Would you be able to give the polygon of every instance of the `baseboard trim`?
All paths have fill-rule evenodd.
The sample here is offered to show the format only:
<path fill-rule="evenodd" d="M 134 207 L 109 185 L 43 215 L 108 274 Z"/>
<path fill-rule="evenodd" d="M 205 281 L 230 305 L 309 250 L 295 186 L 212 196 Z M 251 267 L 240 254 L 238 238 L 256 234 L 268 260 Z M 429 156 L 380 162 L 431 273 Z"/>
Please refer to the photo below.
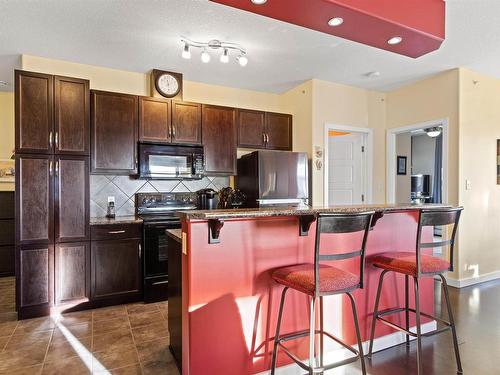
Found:
<path fill-rule="evenodd" d="M 401 332 L 395 332 L 390 334 L 374 339 L 373 348 L 373 352 L 376 352 L 404 343 L 406 339 L 406 335 Z M 293 363 L 276 369 L 276 375 L 295 375 L 302 374 L 304 371 L 296 364 Z M 333 362 L 341 359 L 346 350 L 339 347 L 335 349 L 325 353 L 325 363 Z M 426 333 L 436 329 L 437 325 L 436 321 L 432 321 L 421 325 L 421 329 L 422 333 Z M 369 340 L 364 342 L 363 343 L 363 349 L 365 354 L 367 354 L 369 345 Z M 265 371 L 257 375 L 268 375 L 270 371 Z M 416 331 L 416 327 L 412 327 L 412 331 Z M 357 349 L 357 345 L 352 345 L 353 348 Z M 415 337 L 410 337 L 410 340 L 415 340 Z"/>
<path fill-rule="evenodd" d="M 492 272 L 476 277 L 471 277 L 460 279 L 456 279 L 445 276 L 446 279 L 449 286 L 456 288 L 462 288 L 474 285 L 493 280 L 500 279 L 500 270 Z"/>

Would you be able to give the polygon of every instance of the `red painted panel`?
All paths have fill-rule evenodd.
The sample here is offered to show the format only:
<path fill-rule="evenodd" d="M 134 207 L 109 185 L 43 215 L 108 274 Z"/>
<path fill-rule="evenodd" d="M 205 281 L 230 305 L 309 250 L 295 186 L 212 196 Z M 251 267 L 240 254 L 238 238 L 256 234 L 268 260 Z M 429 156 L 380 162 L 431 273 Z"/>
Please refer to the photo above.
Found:
<path fill-rule="evenodd" d="M 249 0 L 210 0 L 215 2 L 283 21 L 393 52 L 415 58 L 426 54 L 439 48 L 445 37 L 445 2 L 441 0 L 384 0 L 378 1 L 352 0 L 270 0 L 262 5 L 255 5 Z M 344 18 L 344 23 L 337 27 L 329 27 L 327 21 L 335 16 Z M 390 46 L 386 41 L 394 36 L 403 36 L 403 42 L 398 45 Z"/>
<path fill-rule="evenodd" d="M 183 305 L 183 374 L 255 374 L 269 369 L 280 295 L 282 288 L 271 279 L 272 269 L 283 266 L 313 261 L 315 223 L 311 226 L 310 236 L 298 237 L 298 219 L 293 217 L 226 221 L 220 235 L 220 244 L 208 245 L 208 225 L 206 221 L 183 222 L 183 229 L 188 235 L 188 253 L 183 258 Z M 414 249 L 417 223 L 417 212 L 409 212 L 386 214 L 370 233 L 367 248 L 367 257 L 386 251 L 410 251 Z M 368 265 L 365 272 L 365 289 L 354 292 L 364 341 L 368 339 L 378 278 L 380 271 Z M 306 296 L 292 291 L 287 296 L 282 326 L 282 333 L 308 328 L 308 300 Z M 341 328 L 337 333 L 350 343 L 355 343 L 354 329 L 350 304 L 344 296 L 335 311 L 329 310 L 333 305 L 330 299 L 335 297 L 326 297 L 325 320 L 326 326 L 337 323 Z M 387 275 L 381 302 L 381 309 L 404 305 L 404 276 Z M 335 239 L 327 237 L 322 238 L 322 248 L 338 249 L 357 246 L 357 239 L 350 235 L 334 235 Z M 422 310 L 433 313 L 433 282 L 431 277 L 421 283 Z M 308 353 L 307 339 L 292 345 L 294 353 L 305 359 Z M 377 325 L 377 338 L 392 332 L 387 326 Z M 358 273 L 358 264 L 347 262 L 337 265 Z M 279 355 L 279 366 L 291 363 L 285 355 Z"/>

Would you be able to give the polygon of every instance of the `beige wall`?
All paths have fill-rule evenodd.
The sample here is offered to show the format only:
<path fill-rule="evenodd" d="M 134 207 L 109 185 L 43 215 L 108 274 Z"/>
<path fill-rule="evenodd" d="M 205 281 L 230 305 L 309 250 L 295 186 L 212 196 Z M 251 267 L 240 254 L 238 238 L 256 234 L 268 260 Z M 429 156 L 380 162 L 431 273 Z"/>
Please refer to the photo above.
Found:
<path fill-rule="evenodd" d="M 407 175 L 396 175 L 396 187 L 395 191 L 396 195 L 396 203 L 410 203 L 411 181 L 411 170 L 412 160 L 411 156 L 412 146 L 411 133 L 403 133 L 396 136 L 396 152 L 397 156 L 407 156 Z M 397 163 L 396 165 L 396 174 L 397 172 Z"/>
<path fill-rule="evenodd" d="M 459 70 L 455 69 L 388 93 L 386 98 L 387 108 L 387 129 L 417 124 L 434 120 L 448 119 L 449 128 L 448 181 L 448 201 L 452 204 L 458 204 L 458 157 L 459 117 L 458 88 Z"/>
<path fill-rule="evenodd" d="M 10 92 L 0 92 L 0 159 L 9 159 L 12 155 L 14 147 L 14 95 Z M 0 183 L 0 191 L 10 191 L 14 190 L 14 183 Z"/>
<path fill-rule="evenodd" d="M 318 80 L 312 80 L 312 147 L 321 147 L 324 151 L 324 133 L 326 124 L 345 125 L 361 128 L 372 128 L 374 136 L 373 182 L 373 196 L 372 201 L 376 203 L 385 202 L 385 94 L 335 83 Z M 313 169 L 312 173 L 313 183 L 313 205 L 323 205 L 324 175 L 324 170 Z"/>
<path fill-rule="evenodd" d="M 464 210 L 459 234 L 460 246 L 460 260 L 459 275 L 461 279 L 480 276 L 486 276 L 494 272 L 500 273 L 500 187 L 496 182 L 496 142 L 500 137 L 500 80 L 486 76 L 464 69 L 460 69 L 460 122 L 459 189 L 459 203 L 464 206 Z M 466 190 L 465 179 L 471 180 L 471 190 Z"/>

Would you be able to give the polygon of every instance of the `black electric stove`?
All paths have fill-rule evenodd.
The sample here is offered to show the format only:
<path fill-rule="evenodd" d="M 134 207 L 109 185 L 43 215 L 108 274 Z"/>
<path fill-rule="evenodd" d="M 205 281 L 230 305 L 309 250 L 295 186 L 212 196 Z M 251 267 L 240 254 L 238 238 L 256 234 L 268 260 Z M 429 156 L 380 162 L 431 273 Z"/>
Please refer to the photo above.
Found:
<path fill-rule="evenodd" d="M 182 227 L 179 218 L 175 216 L 175 211 L 196 209 L 196 205 L 197 197 L 195 193 L 138 193 L 135 195 L 136 213 L 144 222 L 143 228 L 144 272 L 144 301 L 147 303 L 160 301 L 168 299 L 168 242 L 166 232 L 167 229 L 177 229 Z"/>

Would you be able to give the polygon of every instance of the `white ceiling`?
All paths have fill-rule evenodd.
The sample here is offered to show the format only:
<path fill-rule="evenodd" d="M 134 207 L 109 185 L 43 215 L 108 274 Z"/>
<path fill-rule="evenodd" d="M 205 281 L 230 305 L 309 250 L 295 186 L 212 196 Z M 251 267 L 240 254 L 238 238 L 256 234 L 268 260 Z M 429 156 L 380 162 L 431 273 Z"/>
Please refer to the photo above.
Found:
<path fill-rule="evenodd" d="M 9 85 L 0 89 L 12 91 L 13 71 L 19 61 L 20 53 L 138 72 L 146 72 L 154 68 L 184 72 L 185 79 L 242 88 L 274 92 L 282 92 L 305 80 L 314 78 L 385 91 L 454 67 L 462 66 L 500 78 L 500 0 L 447 0 L 447 37 L 441 49 L 416 60 L 320 33 L 202 0 L 0 0 L 0 80 L 8 81 Z M 181 36 L 206 41 L 215 38 L 241 44 L 248 50 L 249 64 L 244 69 L 232 60 L 230 64 L 221 64 L 215 54 L 209 64 L 202 64 L 196 51 L 190 61 L 181 58 Z M 372 71 L 381 71 L 379 78 L 368 78 L 363 75 Z"/>

